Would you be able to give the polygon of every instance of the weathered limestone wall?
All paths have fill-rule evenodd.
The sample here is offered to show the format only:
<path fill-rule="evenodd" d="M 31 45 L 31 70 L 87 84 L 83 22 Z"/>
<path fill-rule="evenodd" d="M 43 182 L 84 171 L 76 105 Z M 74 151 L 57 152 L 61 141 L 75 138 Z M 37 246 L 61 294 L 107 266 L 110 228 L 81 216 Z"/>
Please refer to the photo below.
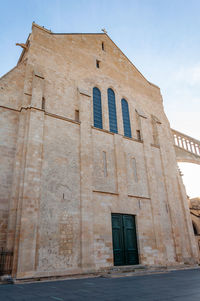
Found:
<path fill-rule="evenodd" d="M 3 139 L 1 144 L 12 150 L 10 160 L 6 154 L 8 149 L 3 149 L 3 168 L 10 179 L 3 190 L 0 214 L 4 217 L 3 236 L 5 241 L 6 222 L 8 226 L 6 246 L 14 250 L 14 264 L 13 275 L 18 278 L 57 275 L 85 272 L 113 266 L 113 258 L 111 213 L 131 214 L 136 216 L 137 235 L 140 263 L 150 265 L 170 265 L 197 261 L 198 254 L 189 217 L 189 211 L 185 202 L 186 196 L 178 176 L 175 152 L 169 124 L 163 109 L 162 99 L 159 88 L 148 82 L 105 34 L 55 35 L 33 24 L 29 48 L 24 57 L 17 67 L 0 80 L 6 90 L 2 95 L 2 109 L 6 117 L 2 122 Z M 95 129 L 93 125 L 93 113 L 92 88 L 97 86 L 101 92 L 103 119 L 103 130 Z M 115 91 L 118 128 L 118 134 L 109 133 L 107 94 L 108 87 Z M 122 97 L 128 100 L 132 134 L 133 138 L 124 138 L 121 104 Z M 80 122 L 75 120 L 75 110 L 79 111 Z M 141 132 L 142 141 L 137 140 L 137 129 Z M 100 69 L 96 68 L 96 59 L 100 60 Z M 19 85 L 19 90 L 16 94 L 16 101 L 14 91 Z M 105 51 L 100 47 L 103 41 L 105 46 Z M 8 212 L 9 203 L 9 220 L 4 211 Z M 7 126 L 8 118 L 11 122 Z M 19 110 L 14 112 L 11 108 Z M 17 122 L 19 114 L 19 127 Z"/>
<path fill-rule="evenodd" d="M 168 202 L 169 209 L 174 238 L 174 242 L 176 251 L 176 256 L 178 261 L 185 262 L 191 262 L 191 257 L 198 257 L 198 252 L 197 248 L 192 231 L 191 222 L 189 216 L 186 193 L 183 189 L 183 184 L 180 179 L 176 164 L 175 150 L 174 150 L 170 132 L 167 128 L 163 127 L 159 127 L 160 151 L 162 160 L 163 168 L 165 179 L 166 187 Z"/>
<path fill-rule="evenodd" d="M 0 105 L 3 106 L 19 110 L 20 109 L 21 109 L 23 94 L 24 84 L 26 65 L 26 61 L 24 61 L 16 67 L 14 68 L 6 74 L 0 79 Z"/>
<path fill-rule="evenodd" d="M 0 249 L 6 246 L 6 240 L 8 219 L 9 209 L 9 204 L 11 193 L 13 177 L 14 157 L 15 159 L 16 144 L 18 125 L 18 115 L 19 113 L 13 110 L 8 110 L 4 108 L 0 108 L 0 170 L 1 168 L 0 177 L 0 236 Z"/>
<path fill-rule="evenodd" d="M 37 270 L 42 272 L 51 271 L 60 271 L 80 267 L 80 177 L 79 146 L 79 124 L 71 123 L 66 121 L 47 116 L 45 118 L 44 133 L 43 156 L 42 170 L 41 189 L 40 211 L 39 216 L 38 241 L 38 249 Z"/>
<path fill-rule="evenodd" d="M 93 184 L 94 190 L 102 192 L 114 193 L 118 192 L 117 182 L 116 165 L 116 160 L 114 140 L 114 134 L 110 134 L 94 129 L 92 131 L 93 159 Z M 104 159 L 106 162 L 106 166 L 104 166 Z M 104 157 L 102 157 L 105 156 L 105 160 Z"/>
<path fill-rule="evenodd" d="M 17 145 L 18 128 L 19 120 L 19 110 L 21 106 L 23 91 L 25 68 L 26 63 L 22 62 L 20 65 L 14 68 L 9 72 L 2 77 L 0 81 L 0 165 L 1 169 L 0 174 L 0 248 L 6 248 L 7 244 L 8 220 L 9 213 L 10 209 L 10 201 L 12 193 L 12 187 L 14 179 L 13 174 L 15 162 L 15 158 Z"/>

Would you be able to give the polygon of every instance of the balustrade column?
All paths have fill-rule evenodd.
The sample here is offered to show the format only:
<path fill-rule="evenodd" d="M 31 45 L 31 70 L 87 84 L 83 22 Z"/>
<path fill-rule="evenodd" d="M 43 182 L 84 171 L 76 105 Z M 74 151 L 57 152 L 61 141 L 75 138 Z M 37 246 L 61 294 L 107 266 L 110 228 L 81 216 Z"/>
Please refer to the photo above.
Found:
<path fill-rule="evenodd" d="M 177 135 L 174 134 L 174 144 L 177 145 L 178 145 L 178 140 Z"/>
<path fill-rule="evenodd" d="M 186 148 L 189 152 L 190 151 L 189 148 L 188 143 L 189 145 L 189 140 L 187 138 L 186 143 Z"/>
<path fill-rule="evenodd" d="M 193 143 L 193 147 L 195 155 L 196 154 L 198 154 L 196 149 L 196 145 L 194 141 Z"/>
<path fill-rule="evenodd" d="M 182 145 L 185 150 L 186 148 L 187 142 L 186 144 L 186 139 L 182 137 Z"/>

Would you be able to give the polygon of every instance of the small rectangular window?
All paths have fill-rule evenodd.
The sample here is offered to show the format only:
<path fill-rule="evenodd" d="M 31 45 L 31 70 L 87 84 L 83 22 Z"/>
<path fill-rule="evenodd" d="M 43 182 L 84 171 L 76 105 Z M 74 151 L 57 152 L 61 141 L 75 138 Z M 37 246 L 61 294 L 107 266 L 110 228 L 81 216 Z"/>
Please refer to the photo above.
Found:
<path fill-rule="evenodd" d="M 104 177 L 107 177 L 107 162 L 106 153 L 107 152 L 103 151 L 103 163 L 104 173 Z"/>
<path fill-rule="evenodd" d="M 75 121 L 79 122 L 79 110 L 75 110 Z"/>
<path fill-rule="evenodd" d="M 45 99 L 46 98 L 42 97 L 42 110 L 45 110 Z"/>
<path fill-rule="evenodd" d="M 100 61 L 98 60 L 96 60 L 96 67 L 99 68 L 100 68 Z"/>
<path fill-rule="evenodd" d="M 104 51 L 105 50 L 104 46 L 104 42 L 102 42 L 102 50 Z"/>
<path fill-rule="evenodd" d="M 141 135 L 140 130 L 136 130 L 137 138 L 137 140 L 141 141 Z"/>

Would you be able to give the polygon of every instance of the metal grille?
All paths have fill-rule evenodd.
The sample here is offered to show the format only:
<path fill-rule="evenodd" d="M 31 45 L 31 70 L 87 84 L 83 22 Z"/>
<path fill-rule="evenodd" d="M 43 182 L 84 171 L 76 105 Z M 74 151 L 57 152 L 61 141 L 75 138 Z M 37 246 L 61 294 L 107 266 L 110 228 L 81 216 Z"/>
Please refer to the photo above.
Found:
<path fill-rule="evenodd" d="M 0 250 L 0 276 L 5 275 L 11 275 L 12 271 L 13 256 L 13 252 L 4 250 L 2 250 L 4 249 Z"/>

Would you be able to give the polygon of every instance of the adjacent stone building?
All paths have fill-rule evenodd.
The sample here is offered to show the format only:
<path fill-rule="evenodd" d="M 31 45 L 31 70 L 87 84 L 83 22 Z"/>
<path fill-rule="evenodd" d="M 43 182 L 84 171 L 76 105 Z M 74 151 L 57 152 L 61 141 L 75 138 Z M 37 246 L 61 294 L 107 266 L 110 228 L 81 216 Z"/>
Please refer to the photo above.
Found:
<path fill-rule="evenodd" d="M 178 172 L 172 134 L 168 120 L 164 112 L 160 89 L 145 78 L 119 49 L 106 33 L 92 34 L 56 34 L 33 23 L 32 31 L 25 44 L 21 44 L 23 50 L 17 65 L 0 79 L 0 131 L 0 160 L 1 164 L 0 175 L 1 186 L 0 197 L 0 246 L 14 252 L 13 270 L 12 275 L 18 279 L 24 278 L 73 274 L 102 270 L 117 265 L 143 264 L 149 266 L 194 263 L 198 262 L 198 251 L 192 227 L 186 194 Z"/>
<path fill-rule="evenodd" d="M 200 198 L 198 197 L 196 198 L 189 199 L 189 205 L 190 211 L 193 227 L 194 232 L 196 240 L 200 251 Z"/>

